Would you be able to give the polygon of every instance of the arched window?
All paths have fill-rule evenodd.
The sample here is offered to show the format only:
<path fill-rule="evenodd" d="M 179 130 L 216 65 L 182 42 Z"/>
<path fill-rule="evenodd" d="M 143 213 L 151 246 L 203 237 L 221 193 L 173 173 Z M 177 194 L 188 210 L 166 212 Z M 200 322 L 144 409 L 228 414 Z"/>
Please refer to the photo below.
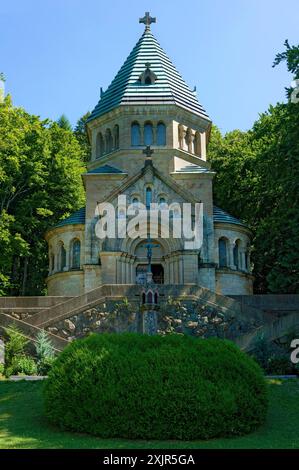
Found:
<path fill-rule="evenodd" d="M 72 257 L 71 262 L 71 266 L 73 269 L 77 269 L 80 268 L 80 258 L 81 244 L 79 240 L 74 240 L 72 244 L 72 250 L 71 255 Z"/>
<path fill-rule="evenodd" d="M 54 271 L 55 267 L 55 258 L 53 253 L 50 253 L 49 258 L 49 273 L 52 273 Z"/>
<path fill-rule="evenodd" d="M 66 251 L 64 246 L 63 243 L 61 243 L 60 248 L 60 271 L 63 271 L 66 266 Z"/>
<path fill-rule="evenodd" d="M 157 292 L 155 292 L 154 297 L 154 303 L 157 304 L 158 302 L 158 296 Z"/>
<path fill-rule="evenodd" d="M 138 208 L 139 204 L 139 199 L 136 197 L 135 196 L 132 200 L 132 204 L 134 208 L 134 209 Z"/>
<path fill-rule="evenodd" d="M 157 145 L 161 146 L 165 146 L 166 144 L 166 127 L 164 123 L 160 122 L 157 126 Z"/>
<path fill-rule="evenodd" d="M 236 269 L 239 269 L 239 264 L 240 266 L 239 259 L 239 247 L 240 241 L 238 240 L 236 240 L 233 250 L 233 257 L 234 267 L 235 265 Z"/>
<path fill-rule="evenodd" d="M 139 146 L 140 144 L 140 127 L 139 123 L 135 122 L 131 124 L 131 145 L 134 146 Z"/>
<path fill-rule="evenodd" d="M 152 201 L 152 189 L 149 187 L 147 187 L 146 190 L 146 208 L 149 209 L 150 207 L 150 205 Z"/>
<path fill-rule="evenodd" d="M 142 304 L 145 304 L 146 298 L 146 296 L 144 292 L 142 294 Z"/>
<path fill-rule="evenodd" d="M 113 132 L 114 136 L 113 134 L 114 140 L 114 149 L 118 149 L 119 147 L 119 127 L 120 126 L 116 125 L 115 124 Z"/>
<path fill-rule="evenodd" d="M 219 267 L 226 267 L 228 263 L 227 262 L 227 243 L 225 238 L 220 238 L 218 242 L 219 256 Z"/>
<path fill-rule="evenodd" d="M 110 153 L 112 151 L 113 147 L 113 138 L 110 129 L 107 129 L 105 135 L 106 153 Z"/>
<path fill-rule="evenodd" d="M 103 137 L 101 132 L 100 131 L 97 135 L 96 144 L 96 159 L 104 154 L 104 142 Z"/>
<path fill-rule="evenodd" d="M 153 295 L 151 291 L 150 290 L 147 294 L 147 302 L 148 304 L 152 304 L 153 302 Z"/>
<path fill-rule="evenodd" d="M 149 146 L 153 144 L 153 127 L 151 123 L 145 123 L 144 128 L 144 144 L 147 146 Z"/>

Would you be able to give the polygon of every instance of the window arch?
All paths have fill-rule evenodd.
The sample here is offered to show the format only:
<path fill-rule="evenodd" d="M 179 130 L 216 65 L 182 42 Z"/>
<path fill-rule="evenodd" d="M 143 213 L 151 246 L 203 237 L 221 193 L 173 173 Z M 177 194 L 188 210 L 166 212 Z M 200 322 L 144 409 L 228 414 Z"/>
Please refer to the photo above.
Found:
<path fill-rule="evenodd" d="M 134 146 L 139 146 L 140 144 L 140 126 L 138 122 L 133 122 L 131 126 L 131 145 Z"/>
<path fill-rule="evenodd" d="M 60 271 L 63 271 L 65 269 L 66 265 L 66 250 L 64 246 L 63 242 L 61 242 L 59 250 L 59 254 L 60 266 L 59 265 Z"/>
<path fill-rule="evenodd" d="M 114 127 L 113 131 L 114 143 L 114 149 L 118 149 L 119 147 L 119 126 L 116 124 Z"/>
<path fill-rule="evenodd" d="M 157 126 L 157 145 L 161 146 L 165 146 L 166 144 L 166 127 L 164 123 L 163 122 L 159 122 Z"/>
<path fill-rule="evenodd" d="M 240 244 L 240 240 L 236 240 L 233 249 L 233 257 L 234 267 L 235 265 L 236 269 L 239 269 L 240 265 L 240 249 L 239 251 Z"/>
<path fill-rule="evenodd" d="M 80 240 L 76 239 L 72 242 L 71 251 L 71 265 L 72 269 L 79 269 L 80 267 L 80 263 L 81 245 Z"/>
<path fill-rule="evenodd" d="M 227 267 L 228 263 L 227 254 L 227 240 L 224 238 L 220 238 L 218 241 L 219 260 L 219 267 Z"/>
<path fill-rule="evenodd" d="M 113 139 L 110 128 L 109 130 L 108 128 L 105 133 L 105 137 L 106 153 L 110 153 L 112 151 L 113 147 Z"/>
<path fill-rule="evenodd" d="M 132 199 L 132 204 L 134 208 L 135 209 L 139 207 L 139 202 L 140 204 L 139 198 L 136 196 L 135 195 Z"/>
<path fill-rule="evenodd" d="M 97 135 L 96 142 L 96 159 L 104 154 L 104 141 L 103 136 L 101 132 L 100 131 Z"/>
<path fill-rule="evenodd" d="M 55 268 L 55 257 L 53 253 L 50 253 L 50 272 L 54 272 Z"/>
<path fill-rule="evenodd" d="M 152 291 L 148 291 L 147 296 L 147 302 L 148 304 L 152 304 L 153 302 L 153 295 Z"/>
<path fill-rule="evenodd" d="M 147 146 L 149 146 L 153 144 L 153 127 L 152 123 L 148 122 L 144 124 L 144 144 Z"/>
<path fill-rule="evenodd" d="M 152 201 L 152 189 L 151 187 L 147 187 L 146 190 L 146 208 L 149 209 L 150 207 L 150 205 Z"/>

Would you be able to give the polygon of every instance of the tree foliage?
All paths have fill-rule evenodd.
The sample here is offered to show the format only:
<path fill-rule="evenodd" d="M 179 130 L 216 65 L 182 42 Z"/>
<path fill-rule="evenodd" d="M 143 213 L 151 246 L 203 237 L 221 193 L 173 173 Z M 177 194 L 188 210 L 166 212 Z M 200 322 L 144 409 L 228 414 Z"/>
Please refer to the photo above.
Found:
<path fill-rule="evenodd" d="M 223 138 L 217 127 L 213 129 L 209 149 L 209 159 L 217 173 L 214 186 L 215 200 L 221 207 L 247 222 L 253 233 L 252 260 L 253 260 L 256 292 L 299 293 L 299 240 L 298 236 L 299 218 L 299 105 L 289 101 L 285 103 L 279 103 L 275 106 L 270 106 L 267 112 L 261 114 L 251 130 L 247 132 L 235 131 L 227 133 Z M 299 54 L 299 47 L 291 47 L 287 44 L 286 51 L 275 58 L 275 65 L 286 59 L 289 71 L 298 74 Z"/>
<path fill-rule="evenodd" d="M 0 105 L 0 239 L 1 247 L 0 270 L 0 295 L 35 295 L 44 293 L 48 264 L 47 247 L 44 236 L 47 229 L 83 205 L 84 197 L 81 175 L 84 171 L 83 152 L 73 133 L 50 121 L 41 121 L 37 116 L 31 115 L 21 108 L 14 107 L 9 96 Z"/>

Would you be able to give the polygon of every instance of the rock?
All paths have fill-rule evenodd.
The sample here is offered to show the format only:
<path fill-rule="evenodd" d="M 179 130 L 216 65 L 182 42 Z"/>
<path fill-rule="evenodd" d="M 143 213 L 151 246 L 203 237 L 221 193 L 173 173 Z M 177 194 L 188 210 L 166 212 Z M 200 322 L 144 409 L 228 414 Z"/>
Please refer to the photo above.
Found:
<path fill-rule="evenodd" d="M 54 327 L 48 327 L 47 330 L 50 334 L 51 333 L 56 334 L 58 332 L 58 328 Z"/>
<path fill-rule="evenodd" d="M 75 325 L 71 320 L 67 319 L 64 322 L 65 329 L 66 327 L 70 332 L 74 332 L 76 330 L 76 326 Z"/>
<path fill-rule="evenodd" d="M 96 328 L 99 328 L 101 324 L 101 320 L 97 320 L 99 321 L 96 321 L 94 325 L 95 325 Z"/>
<path fill-rule="evenodd" d="M 198 324 L 198 322 L 190 321 L 187 323 L 187 326 L 190 328 L 197 328 Z"/>
<path fill-rule="evenodd" d="M 70 333 L 65 330 L 61 330 L 60 334 L 67 338 L 68 338 L 69 334 Z"/>

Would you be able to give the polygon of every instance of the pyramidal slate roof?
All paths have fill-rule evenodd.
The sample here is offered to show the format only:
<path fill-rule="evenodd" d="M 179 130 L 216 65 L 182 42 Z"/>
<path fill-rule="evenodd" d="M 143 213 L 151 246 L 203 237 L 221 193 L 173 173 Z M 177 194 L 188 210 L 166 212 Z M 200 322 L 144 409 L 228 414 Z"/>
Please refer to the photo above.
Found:
<path fill-rule="evenodd" d="M 210 120 L 206 112 L 198 101 L 194 92 L 190 89 L 172 63 L 153 35 L 149 27 L 147 27 L 107 90 L 103 93 L 99 102 L 90 115 L 88 122 L 104 114 L 121 105 L 156 104 L 175 104 L 196 114 L 208 120 Z M 155 74 L 157 78 L 153 84 L 141 84 L 139 79 L 141 75 L 146 69 L 145 63 L 150 63 L 150 70 Z"/>
<path fill-rule="evenodd" d="M 214 222 L 218 222 L 234 224 L 244 226 L 247 226 L 240 221 L 240 220 L 234 217 L 220 208 L 214 205 L 213 210 L 213 218 Z M 85 207 L 83 207 L 76 211 L 68 217 L 63 220 L 56 225 L 55 228 L 73 224 L 85 224 Z"/>
<path fill-rule="evenodd" d="M 208 169 L 195 164 L 189 163 L 189 164 L 181 168 L 174 173 L 211 173 L 211 170 Z"/>
<path fill-rule="evenodd" d="M 236 218 L 220 208 L 214 205 L 213 208 L 213 218 L 214 222 L 218 222 L 234 224 L 239 225 L 246 227 L 246 225 Z"/>
<path fill-rule="evenodd" d="M 66 225 L 77 224 L 85 224 L 85 207 L 83 207 L 73 213 L 68 217 L 59 222 L 55 227 L 61 227 Z"/>

